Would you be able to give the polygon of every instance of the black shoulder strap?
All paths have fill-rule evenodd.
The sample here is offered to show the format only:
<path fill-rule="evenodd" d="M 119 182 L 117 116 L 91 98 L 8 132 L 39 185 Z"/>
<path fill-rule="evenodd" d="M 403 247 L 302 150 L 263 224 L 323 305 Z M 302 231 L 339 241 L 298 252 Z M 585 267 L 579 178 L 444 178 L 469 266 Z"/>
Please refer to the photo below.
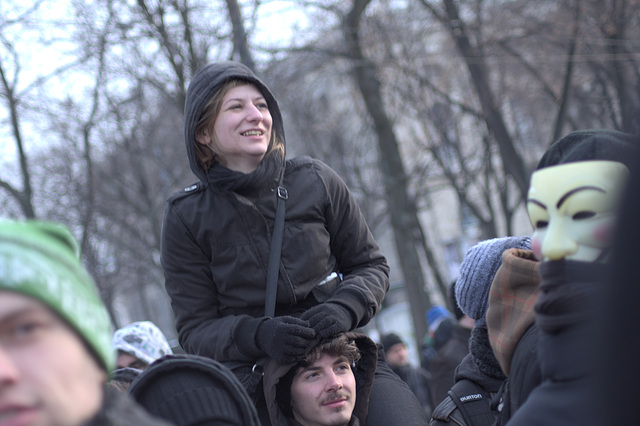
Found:
<path fill-rule="evenodd" d="M 277 203 L 275 220 L 273 233 L 270 246 L 269 261 L 267 273 L 266 299 L 265 302 L 265 316 L 273 317 L 275 313 L 275 308 L 277 292 L 277 285 L 282 244 L 285 213 L 285 202 L 288 198 L 288 191 L 283 187 L 278 185 L 277 190 Z"/>
<path fill-rule="evenodd" d="M 468 426 L 491 426 L 495 420 L 495 414 L 491 409 L 491 398 L 489 394 L 473 382 L 469 380 L 464 379 L 455 383 L 448 393 L 462 414 L 465 421 Z"/>

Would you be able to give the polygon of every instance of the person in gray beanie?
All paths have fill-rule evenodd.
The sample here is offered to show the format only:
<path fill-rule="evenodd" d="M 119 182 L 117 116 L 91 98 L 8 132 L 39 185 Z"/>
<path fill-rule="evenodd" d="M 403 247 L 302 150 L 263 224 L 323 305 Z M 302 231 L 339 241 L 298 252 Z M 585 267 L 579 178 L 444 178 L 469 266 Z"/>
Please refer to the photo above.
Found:
<path fill-rule="evenodd" d="M 389 333 L 381 337 L 380 342 L 383 345 L 386 362 L 391 368 L 409 387 L 419 400 L 426 413 L 430 418 L 434 405 L 430 390 L 430 373 L 421 367 L 412 365 L 409 360 L 409 352 L 406 344 L 398 334 L 394 333 Z"/>
<path fill-rule="evenodd" d="M 463 313 L 475 320 L 475 326 L 481 326 L 486 325 L 486 315 L 488 304 L 488 299 L 492 281 L 501 263 L 503 252 L 511 248 L 524 249 L 531 249 L 531 240 L 529 236 L 516 237 L 512 236 L 486 240 L 478 243 L 468 250 L 460 266 L 460 272 L 455 287 L 455 298 Z"/>
<path fill-rule="evenodd" d="M 513 248 L 530 249 L 530 236 L 496 238 L 480 242 L 467 251 L 460 268 L 460 274 L 455 285 L 455 293 L 456 301 L 463 313 L 476 321 L 469 340 L 469 353 L 458 366 L 455 372 L 455 385 L 449 390 L 449 395 L 438 405 L 434 411 L 430 425 L 440 425 L 455 424 L 479 426 L 492 424 L 499 413 L 492 408 L 492 401 L 506 377 L 502 371 L 489 343 L 486 322 L 486 315 L 490 288 L 494 277 L 501 263 L 503 251 Z M 469 408 L 462 410 L 460 406 Z M 461 401 L 466 401 L 463 406 Z"/>

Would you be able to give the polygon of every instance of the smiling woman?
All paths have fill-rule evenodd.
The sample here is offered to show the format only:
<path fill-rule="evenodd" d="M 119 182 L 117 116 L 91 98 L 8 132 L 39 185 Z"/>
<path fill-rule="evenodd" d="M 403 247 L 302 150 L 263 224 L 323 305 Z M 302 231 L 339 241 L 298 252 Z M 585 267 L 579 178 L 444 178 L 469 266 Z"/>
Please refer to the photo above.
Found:
<path fill-rule="evenodd" d="M 172 302 L 180 344 L 187 353 L 210 357 L 224 363 L 236 373 L 258 404 L 258 412 L 264 424 L 270 423 L 257 373 L 268 358 L 285 363 L 299 361 L 322 339 L 329 338 L 367 324 L 379 310 L 389 285 L 388 266 L 352 194 L 340 177 L 323 162 L 307 157 L 285 159 L 285 136 L 283 119 L 277 102 L 270 90 L 249 68 L 237 62 L 220 62 L 207 65 L 196 73 L 189 85 L 185 106 L 185 141 L 190 167 L 200 181 L 169 198 L 164 217 L 161 260 L 165 276 L 165 285 Z M 376 372 L 373 389 L 380 400 L 399 402 L 389 403 L 389 417 L 403 424 L 427 424 L 422 408 L 408 388 L 382 361 Z M 377 424 L 391 424 L 388 418 L 379 418 Z"/>
<path fill-rule="evenodd" d="M 231 170 L 246 173 L 255 171 L 267 152 L 268 148 L 275 145 L 275 132 L 272 132 L 272 119 L 266 100 L 256 86 L 245 81 L 233 79 L 225 83 L 218 92 L 204 108 L 203 115 L 198 124 L 195 131 L 195 139 L 200 145 L 197 149 L 204 168 L 208 170 L 213 160 Z"/>

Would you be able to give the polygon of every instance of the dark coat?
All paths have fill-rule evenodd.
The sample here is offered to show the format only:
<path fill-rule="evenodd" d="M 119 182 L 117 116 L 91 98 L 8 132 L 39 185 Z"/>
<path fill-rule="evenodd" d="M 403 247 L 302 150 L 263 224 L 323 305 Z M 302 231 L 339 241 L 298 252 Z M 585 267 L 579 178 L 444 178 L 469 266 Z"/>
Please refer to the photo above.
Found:
<path fill-rule="evenodd" d="M 353 370 L 356 381 L 356 401 L 351 421 L 348 426 L 357 426 L 366 424 L 370 395 L 378 360 L 378 351 L 375 343 L 366 335 L 359 333 L 346 333 L 346 335 L 354 339 L 361 353 L 361 358 Z M 295 420 L 287 418 L 278 405 L 276 398 L 276 387 L 281 378 L 285 376 L 297 364 L 290 364 L 284 365 L 270 360 L 265 367 L 263 386 L 270 418 L 273 426 L 289 426 L 298 425 Z"/>
<path fill-rule="evenodd" d="M 415 367 L 409 363 L 403 366 L 394 366 L 390 365 L 392 371 L 396 374 L 407 384 L 422 406 L 427 416 L 430 417 L 434 406 L 430 390 L 430 383 L 431 377 L 429 372 L 420 367 Z"/>
<path fill-rule="evenodd" d="M 438 405 L 447 395 L 448 390 L 454 385 L 454 376 L 455 370 L 464 357 L 469 353 L 469 340 L 471 332 L 471 328 L 466 328 L 456 324 L 453 329 L 452 335 L 448 342 L 438 351 L 431 364 L 431 380 L 430 378 L 431 393 L 434 403 L 434 407 Z"/>
<path fill-rule="evenodd" d="M 595 315 L 601 322 L 594 335 L 593 344 L 596 362 L 599 366 L 596 378 L 598 382 L 596 397 L 599 401 L 597 417 L 593 424 L 625 425 L 636 424 L 638 420 L 638 383 L 640 383 L 640 364 L 637 357 L 640 352 L 640 332 L 638 334 L 640 290 L 637 277 L 640 254 L 640 220 L 640 198 L 637 191 L 640 186 L 640 154 L 637 153 L 629 159 L 634 161 L 631 171 L 631 178 L 622 195 L 622 203 L 614 236 L 612 251 L 612 273 L 605 279 L 600 309 Z"/>
<path fill-rule="evenodd" d="M 83 426 L 171 426 L 172 424 L 165 420 L 151 415 L 140 406 L 131 398 L 107 386 L 105 390 L 104 400 L 101 409 L 94 418 L 88 422 Z"/>
<path fill-rule="evenodd" d="M 510 374 L 503 389 L 502 396 L 502 407 L 497 425 L 507 425 L 512 415 L 524 404 L 532 390 L 536 388 L 541 382 L 541 374 L 538 359 L 538 329 L 534 322 L 527 330 L 519 341 L 514 352 L 510 363 L 511 367 Z"/>
<path fill-rule="evenodd" d="M 541 374 L 538 359 L 538 329 L 535 323 L 535 314 L 534 307 L 538 297 L 540 277 L 538 272 L 540 264 L 531 250 L 511 249 L 502 253 L 502 262 L 492 282 L 487 313 L 487 327 L 491 345 L 503 371 L 509 376 L 502 390 L 502 399 L 498 425 L 507 424 L 511 417 L 526 400 L 531 392 L 541 381 Z"/>
<path fill-rule="evenodd" d="M 541 383 L 531 391 L 525 402 L 512 416 L 509 425 L 546 426 L 576 424 L 584 425 L 593 424 L 599 402 L 595 398 L 595 372 L 599 367 L 592 356 L 594 335 L 597 307 L 601 298 L 602 284 L 611 271 L 610 267 L 604 264 L 566 260 L 542 262 L 540 267 L 541 283 L 541 292 L 535 308 L 537 316 L 536 323 L 539 329 L 537 351 L 541 375 Z"/>
<path fill-rule="evenodd" d="M 500 369 L 498 362 L 493 355 L 488 340 L 486 328 L 477 326 L 472 331 L 469 347 L 470 351 L 456 368 L 454 379 L 456 383 L 463 380 L 468 380 L 474 383 L 478 392 L 482 394 L 486 402 L 487 410 L 481 414 L 483 422 L 488 416 L 494 421 L 498 414 L 491 405 L 491 401 L 498 393 L 505 377 Z M 434 410 L 429 426 L 460 425 L 466 425 L 462 414 L 451 398 L 445 398 Z M 473 422 L 467 426 L 473 426 Z"/>
<path fill-rule="evenodd" d="M 221 180 L 219 173 L 204 173 L 195 153 L 194 129 L 203 107 L 211 95 L 229 77 L 238 77 L 254 83 L 265 96 L 273 119 L 273 129 L 284 139 L 282 120 L 277 103 L 267 88 L 245 67 L 233 62 L 210 64 L 195 76 L 189 87 L 185 112 L 185 136 L 190 166 L 201 181 L 169 198 L 164 217 L 161 260 L 165 276 L 165 286 L 171 299 L 180 343 L 186 352 L 211 357 L 220 361 L 242 361 L 251 363 L 263 355 L 256 344 L 256 332 L 264 317 L 267 267 L 276 206 L 275 182 L 272 178 L 280 175 L 280 170 L 239 190 L 228 178 L 238 177 L 231 172 Z M 389 285 L 387 263 L 371 233 L 355 200 L 345 184 L 331 168 L 319 161 L 307 157 L 286 161 L 282 185 L 287 189 L 286 214 L 277 292 L 276 315 L 297 315 L 327 299 L 346 308 L 356 320 L 356 326 L 363 326 L 378 312 Z M 318 285 L 333 272 L 341 274 L 343 280 L 335 279 L 323 285 Z"/>

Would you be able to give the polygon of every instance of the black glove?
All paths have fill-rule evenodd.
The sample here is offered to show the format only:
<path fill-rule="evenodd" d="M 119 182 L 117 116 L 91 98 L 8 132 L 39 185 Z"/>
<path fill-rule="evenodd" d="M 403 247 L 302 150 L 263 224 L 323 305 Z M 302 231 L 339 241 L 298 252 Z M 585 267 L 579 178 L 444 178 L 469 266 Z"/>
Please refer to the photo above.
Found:
<path fill-rule="evenodd" d="M 337 335 L 353 329 L 355 325 L 351 312 L 344 307 L 338 304 L 330 302 L 325 302 L 311 308 L 302 314 L 300 318 L 309 322 L 311 328 L 313 328 L 318 336 L 323 339 L 333 337 Z"/>
<path fill-rule="evenodd" d="M 300 361 L 310 350 L 315 343 L 316 333 L 310 326 L 308 321 L 289 316 L 282 316 L 271 318 L 261 323 L 257 330 L 256 342 L 259 348 L 272 358 L 281 363 L 288 363 Z"/>

